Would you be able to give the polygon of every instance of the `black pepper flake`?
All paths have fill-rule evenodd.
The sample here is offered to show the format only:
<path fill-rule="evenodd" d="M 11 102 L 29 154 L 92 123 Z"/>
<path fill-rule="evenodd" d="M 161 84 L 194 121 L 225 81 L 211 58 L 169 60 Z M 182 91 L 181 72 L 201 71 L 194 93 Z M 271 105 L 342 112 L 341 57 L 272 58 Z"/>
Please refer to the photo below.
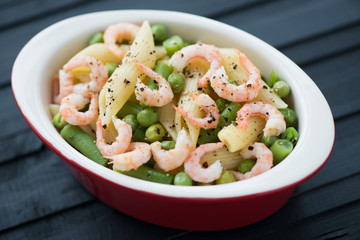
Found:
<path fill-rule="evenodd" d="M 234 126 L 237 126 L 238 124 L 237 120 L 236 122 L 235 120 L 233 123 Z"/>
<path fill-rule="evenodd" d="M 205 168 L 208 168 L 208 164 L 209 163 L 205 162 L 201 165 Z"/>
<path fill-rule="evenodd" d="M 111 92 L 111 88 L 108 88 L 107 91 L 110 92 Z"/>
<path fill-rule="evenodd" d="M 199 91 L 203 91 L 201 90 L 204 88 L 200 87 L 196 89 Z"/>
<path fill-rule="evenodd" d="M 183 52 L 182 54 L 181 52 L 181 58 L 185 57 L 184 56 Z"/>
<path fill-rule="evenodd" d="M 263 86 L 264 89 L 268 89 L 268 87 L 264 85 Z"/>
<path fill-rule="evenodd" d="M 227 122 L 228 122 L 228 118 L 225 116 L 223 116 L 224 120 Z"/>
<path fill-rule="evenodd" d="M 140 88 L 140 90 L 142 93 L 145 89 L 144 88 Z"/>
<path fill-rule="evenodd" d="M 104 128 L 102 129 L 106 129 L 107 127 L 107 125 L 105 123 L 102 127 Z"/>
<path fill-rule="evenodd" d="M 255 148 L 253 146 L 249 146 L 248 149 L 249 150 L 253 150 Z"/>
<path fill-rule="evenodd" d="M 194 76 L 192 73 L 189 77 L 189 78 L 193 78 Z"/>
<path fill-rule="evenodd" d="M 161 129 L 157 128 L 156 129 L 157 134 L 160 134 L 160 130 Z"/>
<path fill-rule="evenodd" d="M 236 63 L 233 67 L 234 71 L 237 67 L 237 64 Z"/>
<path fill-rule="evenodd" d="M 252 85 L 253 84 L 248 84 L 247 86 L 249 89 Z"/>
<path fill-rule="evenodd" d="M 70 136 L 69 138 L 70 140 L 74 140 L 74 136 Z"/>
<path fill-rule="evenodd" d="M 125 78 L 124 81 L 124 82 L 126 85 L 130 84 L 130 81 Z"/>

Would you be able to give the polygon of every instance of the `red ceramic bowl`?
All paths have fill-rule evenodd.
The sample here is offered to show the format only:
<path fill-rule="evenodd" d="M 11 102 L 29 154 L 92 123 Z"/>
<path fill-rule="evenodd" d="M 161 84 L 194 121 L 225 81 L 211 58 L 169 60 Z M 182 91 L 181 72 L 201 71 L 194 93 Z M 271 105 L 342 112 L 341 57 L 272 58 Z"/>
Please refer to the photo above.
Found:
<path fill-rule="evenodd" d="M 12 74 L 12 88 L 17 103 L 25 119 L 38 136 L 56 153 L 64 160 L 76 178 L 95 196 L 110 206 L 133 217 L 156 224 L 173 228 L 196 230 L 221 230 L 235 228 L 251 224 L 266 218 L 284 205 L 291 195 L 295 187 L 315 174 L 325 163 L 331 152 L 334 140 L 334 124 L 331 111 L 323 95 L 311 79 L 294 63 L 274 48 L 255 37 L 243 31 L 225 24 L 199 16 L 176 12 L 145 10 L 124 10 L 92 13 L 70 18 L 52 25 L 39 33 L 22 49 L 15 62 Z M 52 124 L 48 106 L 51 102 L 51 79 L 58 69 L 79 50 L 85 47 L 88 38 L 92 33 L 104 30 L 108 24 L 124 21 L 141 24 L 145 19 L 153 23 L 165 23 L 172 33 L 182 36 L 188 41 L 200 41 L 213 44 L 219 47 L 235 47 L 244 52 L 267 77 L 273 69 L 292 86 L 291 103 L 297 114 L 300 138 L 293 152 L 283 161 L 271 170 L 251 179 L 223 185 L 195 187 L 166 185 L 140 180 L 114 172 L 93 162 L 78 152 L 63 140 Z"/>

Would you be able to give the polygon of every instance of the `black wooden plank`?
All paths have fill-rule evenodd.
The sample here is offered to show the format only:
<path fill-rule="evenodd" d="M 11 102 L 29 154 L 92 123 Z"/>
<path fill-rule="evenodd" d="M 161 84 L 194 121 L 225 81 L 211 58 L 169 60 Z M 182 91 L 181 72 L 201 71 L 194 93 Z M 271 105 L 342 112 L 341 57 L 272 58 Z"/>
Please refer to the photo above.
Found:
<path fill-rule="evenodd" d="M 65 10 L 60 13 L 51 14 L 45 18 L 32 21 L 27 24 L 21 25 L 17 27 L 0 31 L 0 50 L 3 54 L 0 55 L 0 85 L 9 84 L 11 68 L 17 55 L 23 46 L 37 33 L 46 27 L 60 20 L 80 14 L 97 11 L 121 9 L 154 9 L 155 7 L 160 10 L 167 10 L 182 11 L 202 15 L 210 15 L 219 11 L 223 11 L 237 7 L 246 5 L 250 2 L 254 3 L 254 1 L 248 0 L 239 2 L 233 1 L 225 1 L 221 4 L 216 0 L 206 1 L 206 7 L 204 7 L 205 2 L 201 1 L 192 1 L 190 7 L 187 1 L 175 1 L 177 2 L 159 0 L 155 1 L 148 1 L 144 0 L 133 2 L 135 1 L 120 1 L 106 1 L 96 2 L 77 7 L 71 8 L 66 11 Z"/>
<path fill-rule="evenodd" d="M 230 14 L 219 18 L 219 20 L 249 32 L 262 39 L 274 46 L 279 47 L 283 45 L 288 45 L 292 42 L 297 42 L 308 39 L 321 34 L 326 33 L 359 21 L 360 17 L 359 13 L 360 7 L 360 2 L 355 0 L 339 0 L 319 1 L 308 0 L 304 1 L 277 1 L 258 8 L 249 9 L 245 12 L 241 14 Z"/>
<path fill-rule="evenodd" d="M 71 208 L 38 221 L 27 223 L 21 227 L 21 231 L 16 228 L 5 231 L 0 234 L 0 239 L 83 239 L 95 240 L 110 239 L 141 239 L 146 237 L 148 239 L 166 239 L 167 236 L 174 235 L 182 231 L 157 226 L 137 220 L 121 213 L 97 201 L 92 201 L 75 208 Z"/>
<path fill-rule="evenodd" d="M 19 159 L 1 165 L 0 172 L 0 224 L 0 231 L 59 211 L 93 199 L 93 197 L 74 179 L 65 165 L 57 156 L 45 147 L 41 152 Z"/>
<path fill-rule="evenodd" d="M 38 17 L 45 14 L 51 14 L 65 8 L 70 8 L 79 4 L 83 4 L 87 1 L 81 0 L 64 0 L 60 1 L 42 0 L 29 0 L 27 1 L 22 1 L 15 4 L 8 5 L 0 8 L 0 29 L 7 28 L 11 27 L 24 21 L 28 21 L 32 18 Z"/>

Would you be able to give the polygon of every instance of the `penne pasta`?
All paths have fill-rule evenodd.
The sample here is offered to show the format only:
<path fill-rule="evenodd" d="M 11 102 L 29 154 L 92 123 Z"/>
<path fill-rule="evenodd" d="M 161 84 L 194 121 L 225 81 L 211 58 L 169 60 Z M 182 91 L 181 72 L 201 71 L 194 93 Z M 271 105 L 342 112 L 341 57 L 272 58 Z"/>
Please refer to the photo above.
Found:
<path fill-rule="evenodd" d="M 111 123 L 111 116 L 115 115 L 129 98 L 134 94 L 134 88 L 138 77 L 142 80 L 146 76 L 139 71 L 133 61 L 138 61 L 151 68 L 154 68 L 156 59 L 154 52 L 155 51 L 153 37 L 149 23 L 145 21 L 139 31 L 133 43 L 121 63 L 104 86 L 100 93 L 99 100 L 99 106 L 101 122 L 105 127 Z M 109 131 L 114 131 L 106 129 L 105 135 L 110 134 Z"/>
<path fill-rule="evenodd" d="M 244 158 L 241 156 L 239 151 L 233 152 L 231 152 L 225 147 L 222 148 L 217 150 L 216 151 L 207 153 L 201 158 L 200 163 L 203 167 L 205 163 L 209 166 L 218 160 L 220 160 L 222 166 L 224 170 L 235 170 L 238 168 L 239 164 Z"/>
<path fill-rule="evenodd" d="M 266 121 L 262 118 L 257 116 L 253 116 L 248 119 L 248 125 L 246 131 L 235 124 L 231 124 L 223 128 L 218 134 L 219 139 L 226 145 L 230 152 L 235 152 L 240 150 L 253 142 L 260 141 Z"/>
<path fill-rule="evenodd" d="M 173 102 L 170 103 L 162 107 L 156 109 L 159 116 L 159 121 L 169 134 L 174 141 L 176 141 L 177 137 L 177 133 L 175 127 L 175 115 L 176 111 L 175 110 L 172 106 Z"/>

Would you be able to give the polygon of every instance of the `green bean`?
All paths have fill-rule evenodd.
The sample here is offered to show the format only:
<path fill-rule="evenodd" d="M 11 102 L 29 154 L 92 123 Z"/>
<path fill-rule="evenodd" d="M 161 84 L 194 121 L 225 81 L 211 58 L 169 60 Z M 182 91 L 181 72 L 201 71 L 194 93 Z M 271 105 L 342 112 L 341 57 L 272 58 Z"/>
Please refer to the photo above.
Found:
<path fill-rule="evenodd" d="M 150 168 L 153 168 L 156 162 L 152 156 L 149 161 L 145 163 L 145 167 L 146 166 Z"/>
<path fill-rule="evenodd" d="M 53 125 L 58 129 L 61 130 L 67 123 L 62 117 L 59 111 L 57 114 L 55 114 L 52 120 Z"/>
<path fill-rule="evenodd" d="M 219 111 L 219 112 L 223 112 L 223 111 L 230 102 L 227 100 L 222 98 L 218 98 L 215 102 Z"/>
<path fill-rule="evenodd" d="M 98 163 L 104 166 L 106 166 L 108 160 L 102 156 L 95 143 L 95 139 L 82 130 L 80 127 L 68 124 L 61 130 L 60 134 L 68 143 L 85 156 Z"/>
<path fill-rule="evenodd" d="M 157 73 L 159 73 L 166 79 L 168 79 L 169 75 L 173 72 L 173 67 L 170 65 L 169 65 L 163 61 L 158 61 L 157 63 L 154 71 Z M 158 88 L 158 86 L 153 79 L 149 79 L 147 86 L 152 90 L 157 90 Z"/>
<path fill-rule="evenodd" d="M 180 93 L 183 89 L 185 85 L 185 81 L 183 76 L 181 74 L 177 73 L 173 73 L 169 75 L 168 80 L 169 83 L 171 87 L 174 94 L 176 94 Z"/>
<path fill-rule="evenodd" d="M 138 104 L 130 101 L 127 101 L 120 110 L 119 110 L 117 114 L 116 114 L 118 118 L 123 118 L 127 115 L 132 114 L 134 114 L 136 117 L 138 113 L 144 109 Z"/>
<path fill-rule="evenodd" d="M 97 32 L 90 36 L 88 43 L 88 45 L 91 45 L 97 43 L 102 43 L 104 42 L 103 37 L 103 33 L 101 32 Z"/>
<path fill-rule="evenodd" d="M 200 132 L 198 140 L 198 144 L 203 144 L 213 142 L 217 142 L 218 140 L 218 133 L 222 128 L 236 119 L 237 115 L 236 116 L 237 112 L 241 107 L 241 103 L 231 102 L 221 113 L 219 122 L 216 128 L 212 129 L 201 129 Z"/>
<path fill-rule="evenodd" d="M 284 81 L 280 80 L 280 81 L 275 82 L 273 86 L 273 90 L 282 98 L 283 98 L 289 95 L 290 91 L 290 86 Z"/>
<path fill-rule="evenodd" d="M 247 159 L 242 161 L 241 161 L 238 167 L 238 172 L 242 173 L 243 174 L 249 171 L 251 171 L 252 167 L 256 164 L 256 159 Z"/>
<path fill-rule="evenodd" d="M 149 142 L 146 139 L 145 133 L 147 128 L 140 125 L 139 125 L 135 131 L 132 136 L 132 142 Z"/>
<path fill-rule="evenodd" d="M 262 136 L 261 141 L 263 143 L 268 147 L 272 147 L 270 146 L 280 137 L 276 136 Z"/>
<path fill-rule="evenodd" d="M 175 176 L 174 181 L 174 185 L 193 186 L 191 185 L 193 185 L 193 181 L 192 180 L 186 173 L 182 171 L 182 172 L 177 173 Z"/>
<path fill-rule="evenodd" d="M 283 109 L 278 109 L 282 114 L 284 116 L 284 120 L 285 120 L 287 126 L 292 126 L 296 119 L 296 115 L 294 111 L 295 110 L 293 110 L 289 108 L 281 108 Z"/>
<path fill-rule="evenodd" d="M 296 144 L 299 138 L 299 135 L 297 131 L 294 127 L 289 127 L 281 134 L 281 138 L 283 139 L 286 139 L 290 141 L 293 145 L 297 145 Z"/>
<path fill-rule="evenodd" d="M 137 119 L 140 125 L 144 127 L 148 127 L 157 122 L 158 122 L 159 118 L 158 114 L 154 108 L 147 108 L 141 111 L 137 114 Z"/>
<path fill-rule="evenodd" d="M 165 150 L 167 150 L 174 149 L 176 144 L 174 141 L 162 141 L 161 144 L 161 148 Z"/>
<path fill-rule="evenodd" d="M 168 33 L 165 25 L 161 24 L 155 24 L 151 26 L 151 28 L 155 43 L 156 42 L 163 42 L 167 37 Z"/>
<path fill-rule="evenodd" d="M 133 169 L 129 171 L 123 171 L 115 169 L 114 170 L 114 171 L 119 172 L 126 175 L 140 179 L 149 181 L 154 182 L 166 184 L 172 184 L 173 182 L 174 176 L 175 175 L 158 171 L 157 171 L 144 165 L 142 165 L 135 170 Z"/>
<path fill-rule="evenodd" d="M 226 170 L 224 170 L 221 174 L 219 179 L 218 179 L 215 181 L 216 185 L 229 183 L 237 181 L 236 180 L 236 178 L 233 172 Z"/>
<path fill-rule="evenodd" d="M 149 142 L 162 141 L 166 134 L 166 131 L 162 125 L 158 123 L 157 123 L 148 127 L 145 133 L 146 138 Z"/>
<path fill-rule="evenodd" d="M 275 165 L 279 163 L 288 156 L 293 149 L 293 145 L 289 140 L 285 139 L 279 139 L 274 142 L 274 143 L 270 148 L 273 154 L 273 164 Z"/>
<path fill-rule="evenodd" d="M 116 69 L 118 66 L 118 64 L 114 63 L 109 63 L 111 62 L 105 64 L 106 69 L 107 67 L 108 73 L 108 77 L 110 77 Z"/>
<path fill-rule="evenodd" d="M 269 80 L 268 78 L 267 84 L 269 87 L 273 87 L 274 83 L 280 80 L 277 75 L 277 72 L 274 70 L 273 70 L 270 75 Z"/>
<path fill-rule="evenodd" d="M 168 56 L 172 56 L 175 52 L 179 50 L 183 47 L 184 43 L 181 37 L 176 35 L 173 36 L 167 39 L 163 42 L 163 46 L 167 52 Z"/>
<path fill-rule="evenodd" d="M 130 114 L 126 115 L 123 119 L 123 121 L 127 123 L 127 124 L 131 126 L 133 134 L 137 128 L 139 124 L 135 115 L 133 114 Z"/>

